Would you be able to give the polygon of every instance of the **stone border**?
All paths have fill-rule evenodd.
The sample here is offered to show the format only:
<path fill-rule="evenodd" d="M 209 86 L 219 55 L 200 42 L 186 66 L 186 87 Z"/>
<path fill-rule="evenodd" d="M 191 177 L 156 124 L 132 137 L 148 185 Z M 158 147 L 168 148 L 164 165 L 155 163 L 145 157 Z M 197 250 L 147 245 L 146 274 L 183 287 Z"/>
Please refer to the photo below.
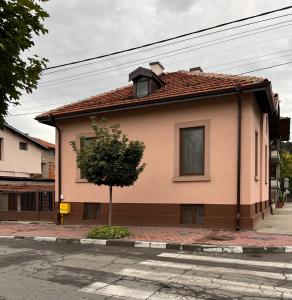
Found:
<path fill-rule="evenodd" d="M 184 251 L 201 252 L 226 253 L 240 254 L 241 253 L 292 253 L 292 246 L 275 247 L 247 246 L 236 246 L 214 245 L 199 244 L 177 243 L 169 243 L 153 241 L 141 241 L 119 240 L 110 240 L 88 239 L 63 238 L 51 237 L 46 237 L 38 236 L 34 237 L 22 236 L 0 236 L 0 240 L 3 239 L 28 239 L 40 242 L 61 243 L 79 244 L 86 245 L 113 246 L 125 247 L 132 248 L 142 248 L 163 249 L 167 249 Z"/>

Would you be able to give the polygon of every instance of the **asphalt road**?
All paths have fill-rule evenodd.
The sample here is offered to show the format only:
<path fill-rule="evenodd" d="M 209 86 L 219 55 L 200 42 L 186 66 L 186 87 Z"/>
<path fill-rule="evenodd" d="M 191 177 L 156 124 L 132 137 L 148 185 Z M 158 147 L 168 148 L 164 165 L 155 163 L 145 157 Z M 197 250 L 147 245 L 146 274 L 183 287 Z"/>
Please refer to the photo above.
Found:
<path fill-rule="evenodd" d="M 204 254 L 173 251 L 162 249 L 143 249 L 77 245 L 62 243 L 49 243 L 26 240 L 0 240 L 0 300 L 37 299 L 63 299 L 67 300 L 92 299 L 160 299 L 165 300 L 176 299 L 292 299 L 292 254 L 268 254 L 256 255 L 240 254 L 236 255 L 224 254 Z"/>

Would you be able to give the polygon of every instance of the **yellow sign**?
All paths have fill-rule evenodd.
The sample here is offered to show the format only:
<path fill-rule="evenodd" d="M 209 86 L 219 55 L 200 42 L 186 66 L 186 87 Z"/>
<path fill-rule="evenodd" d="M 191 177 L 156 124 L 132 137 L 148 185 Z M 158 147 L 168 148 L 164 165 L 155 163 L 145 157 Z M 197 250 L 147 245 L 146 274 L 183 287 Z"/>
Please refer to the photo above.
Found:
<path fill-rule="evenodd" d="M 69 214 L 71 210 L 71 208 L 70 203 L 67 203 L 63 202 L 61 203 L 60 204 L 60 213 L 63 214 Z"/>

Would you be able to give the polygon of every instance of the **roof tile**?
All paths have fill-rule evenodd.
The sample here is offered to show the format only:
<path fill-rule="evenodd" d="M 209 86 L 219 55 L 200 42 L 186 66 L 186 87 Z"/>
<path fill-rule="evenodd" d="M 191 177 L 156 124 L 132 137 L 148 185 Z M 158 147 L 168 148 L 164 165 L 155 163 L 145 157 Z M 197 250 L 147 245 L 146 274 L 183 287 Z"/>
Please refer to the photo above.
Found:
<path fill-rule="evenodd" d="M 127 106 L 144 103 L 149 103 L 165 99 L 206 93 L 211 92 L 223 91 L 227 89 L 234 88 L 239 85 L 246 87 L 262 84 L 269 81 L 267 79 L 250 76 L 241 76 L 221 74 L 199 72 L 177 71 L 178 72 L 167 73 L 163 73 L 160 77 L 166 84 L 161 88 L 144 97 L 134 98 L 132 85 L 130 85 L 91 97 L 87 99 L 63 106 L 49 111 L 38 116 L 37 119 L 41 120 L 52 116 L 56 117 L 71 114 L 110 108 L 121 106 Z"/>

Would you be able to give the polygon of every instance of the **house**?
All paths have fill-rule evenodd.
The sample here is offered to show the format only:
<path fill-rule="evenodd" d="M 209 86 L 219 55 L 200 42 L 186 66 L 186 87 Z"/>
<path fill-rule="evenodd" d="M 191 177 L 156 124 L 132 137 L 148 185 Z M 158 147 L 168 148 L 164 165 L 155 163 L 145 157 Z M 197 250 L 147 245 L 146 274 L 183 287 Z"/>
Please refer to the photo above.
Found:
<path fill-rule="evenodd" d="M 270 122 L 279 119 L 278 98 L 273 94 L 271 84 L 267 79 L 248 76 L 239 76 L 205 73 L 199 67 L 184 71 L 166 73 L 160 62 L 152 62 L 149 69 L 140 67 L 129 74 L 129 79 L 133 84 L 52 110 L 37 117 L 37 121 L 56 127 L 57 173 L 56 200 L 71 203 L 71 211 L 64 219 L 65 224 L 102 224 L 107 222 L 108 212 L 108 189 L 104 186 L 98 187 L 86 181 L 76 166 L 76 157 L 69 142 L 74 140 L 78 142 L 81 136 L 92 136 L 89 116 L 106 117 L 111 125 L 118 123 L 130 139 L 136 139 L 144 142 L 146 146 L 143 160 L 147 165 L 135 185 L 127 188 L 113 188 L 113 223 L 127 225 L 166 226 L 184 226 L 201 225 L 220 228 L 253 228 L 257 221 L 270 211 L 271 203 L 269 195 L 269 176 L 270 126 L 278 127 Z"/>
<path fill-rule="evenodd" d="M 32 220 L 53 221 L 55 217 L 54 184 L 54 179 L 43 178 L 42 169 L 42 159 L 43 153 L 49 151 L 50 148 L 46 145 L 6 123 L 3 130 L 0 131 L 0 220 Z"/>
<path fill-rule="evenodd" d="M 42 150 L 41 159 L 41 177 L 43 178 L 47 178 L 54 179 L 55 177 L 55 144 L 48 142 L 38 138 L 33 138 L 34 140 L 45 147 L 46 148 Z"/>
<path fill-rule="evenodd" d="M 272 122 L 271 132 L 270 137 L 271 137 L 270 142 L 271 146 L 270 157 L 270 197 L 273 204 L 273 208 L 277 207 L 278 205 L 281 206 L 281 203 L 279 203 L 281 191 L 280 171 L 281 171 L 280 165 L 281 159 L 280 152 L 281 154 L 281 141 L 289 141 L 290 137 L 290 118 L 285 118 L 275 118 Z M 280 109 L 278 106 L 278 110 Z M 282 191 L 283 193 L 283 186 Z"/>

